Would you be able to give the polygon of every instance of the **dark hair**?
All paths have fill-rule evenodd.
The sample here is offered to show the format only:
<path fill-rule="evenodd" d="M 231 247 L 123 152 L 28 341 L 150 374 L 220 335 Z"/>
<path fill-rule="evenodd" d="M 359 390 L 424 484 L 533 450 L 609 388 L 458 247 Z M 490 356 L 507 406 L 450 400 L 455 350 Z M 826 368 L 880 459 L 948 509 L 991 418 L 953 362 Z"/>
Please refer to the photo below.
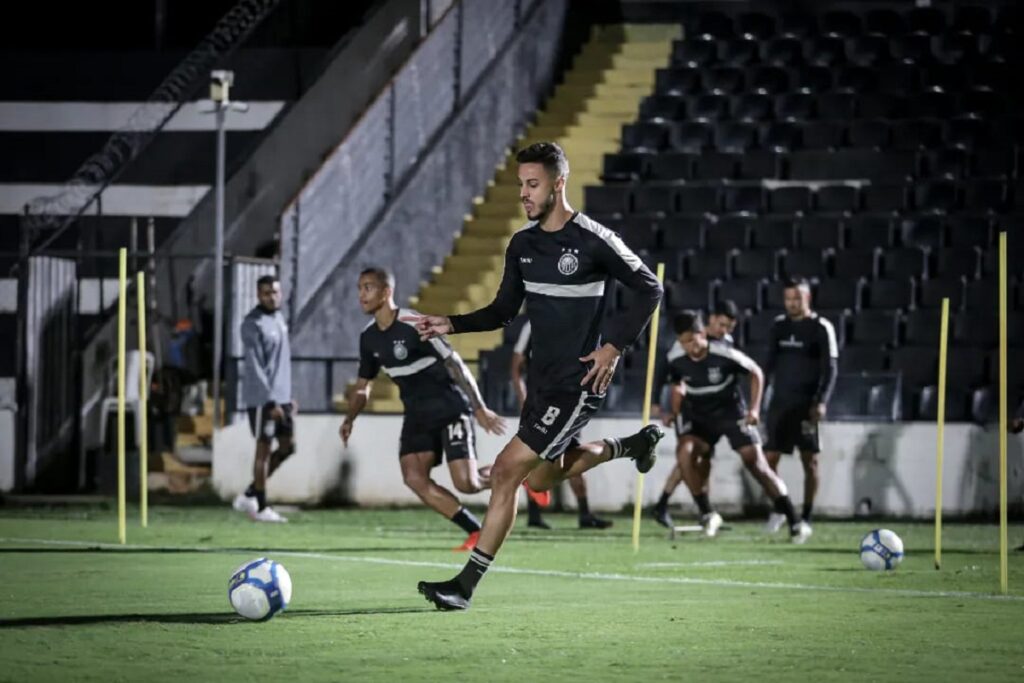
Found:
<path fill-rule="evenodd" d="M 685 332 L 698 333 L 704 331 L 704 325 L 701 314 L 697 311 L 686 310 L 676 315 L 673 321 L 673 327 L 674 331 L 677 336 Z"/>
<path fill-rule="evenodd" d="M 734 321 L 738 319 L 739 315 L 739 311 L 738 307 L 734 301 L 730 299 L 726 299 L 717 302 L 712 311 L 713 315 L 725 316 Z"/>
<path fill-rule="evenodd" d="M 389 270 L 380 266 L 371 266 L 364 269 L 359 276 L 361 278 L 366 275 L 372 275 L 376 277 L 381 284 L 394 290 L 396 285 L 395 275 Z"/>
<path fill-rule="evenodd" d="M 553 178 L 562 177 L 567 178 L 569 174 L 569 164 L 564 151 L 556 142 L 537 142 L 517 152 L 516 159 L 518 164 L 531 163 L 541 163 L 547 171 Z"/>
<path fill-rule="evenodd" d="M 797 288 L 805 289 L 810 292 L 810 282 L 805 278 L 797 276 L 792 277 L 788 278 L 784 281 L 784 289 Z"/>
<path fill-rule="evenodd" d="M 271 286 L 275 283 L 279 282 L 278 276 L 272 274 L 268 274 L 262 276 L 258 278 L 257 283 L 257 290 L 264 286 Z"/>

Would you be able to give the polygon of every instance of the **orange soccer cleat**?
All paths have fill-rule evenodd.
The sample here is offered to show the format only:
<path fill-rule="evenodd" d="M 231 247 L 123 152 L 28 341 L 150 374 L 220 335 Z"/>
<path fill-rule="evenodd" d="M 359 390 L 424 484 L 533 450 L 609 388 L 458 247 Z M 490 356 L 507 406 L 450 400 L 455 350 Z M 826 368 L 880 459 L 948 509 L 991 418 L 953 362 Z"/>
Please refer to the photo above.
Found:
<path fill-rule="evenodd" d="M 536 491 L 529 487 L 529 485 L 524 480 L 523 486 L 531 500 L 539 506 L 543 508 L 549 507 L 551 503 L 551 495 L 550 491 Z"/>

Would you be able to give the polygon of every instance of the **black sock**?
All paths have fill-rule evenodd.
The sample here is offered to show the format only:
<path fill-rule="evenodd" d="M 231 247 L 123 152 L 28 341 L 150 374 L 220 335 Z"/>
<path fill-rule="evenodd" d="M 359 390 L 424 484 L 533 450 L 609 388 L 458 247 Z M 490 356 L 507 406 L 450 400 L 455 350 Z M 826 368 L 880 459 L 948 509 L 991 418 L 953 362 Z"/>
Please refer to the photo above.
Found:
<path fill-rule="evenodd" d="M 711 513 L 711 508 L 707 494 L 695 494 L 693 498 L 702 516 Z"/>
<path fill-rule="evenodd" d="M 660 497 L 656 506 L 659 509 L 663 509 L 667 508 L 668 503 L 671 493 L 669 492 L 663 491 Z"/>
<path fill-rule="evenodd" d="M 481 525 L 478 519 L 464 507 L 461 507 L 450 520 L 468 533 L 472 533 L 481 530 Z"/>
<path fill-rule="evenodd" d="M 455 580 L 461 587 L 466 597 L 471 596 L 477 585 L 480 580 L 486 572 L 494 558 L 493 556 L 476 547 L 471 553 L 468 561 L 463 569 L 455 579 Z"/>
<path fill-rule="evenodd" d="M 266 494 L 265 490 L 255 490 L 255 496 L 257 499 L 258 506 L 258 510 L 261 511 L 267 507 L 266 498 Z"/>
<path fill-rule="evenodd" d="M 603 440 L 610 450 L 610 459 L 614 459 L 626 456 L 627 449 L 623 448 L 622 440 L 614 437 L 604 438 Z"/>
<path fill-rule="evenodd" d="M 532 523 L 541 521 L 541 507 L 529 497 L 527 497 L 528 513 L 528 521 Z"/>
<path fill-rule="evenodd" d="M 791 528 L 798 522 L 793 505 L 788 495 L 783 495 L 775 499 L 774 503 L 775 511 L 785 515 L 788 524 Z"/>
<path fill-rule="evenodd" d="M 244 494 L 247 497 L 257 497 L 257 492 L 255 488 L 254 483 L 250 483 L 250 484 L 245 491 Z"/>
<path fill-rule="evenodd" d="M 812 514 L 813 502 L 804 502 L 802 510 L 802 519 L 807 522 L 810 522 L 811 516 Z"/>
<path fill-rule="evenodd" d="M 586 496 L 581 496 L 577 498 L 578 506 L 578 513 L 581 518 L 590 516 L 589 504 Z"/>

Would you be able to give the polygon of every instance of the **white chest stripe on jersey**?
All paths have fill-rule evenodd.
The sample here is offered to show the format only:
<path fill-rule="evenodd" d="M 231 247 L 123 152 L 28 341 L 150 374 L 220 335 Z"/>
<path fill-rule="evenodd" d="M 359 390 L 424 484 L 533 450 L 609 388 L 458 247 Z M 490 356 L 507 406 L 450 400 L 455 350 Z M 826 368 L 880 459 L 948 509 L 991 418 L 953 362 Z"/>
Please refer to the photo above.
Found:
<path fill-rule="evenodd" d="M 391 367 L 383 367 L 386 374 L 390 377 L 395 377 L 408 376 L 419 372 L 429 367 L 438 361 L 435 357 L 428 356 L 422 358 L 407 365 Z"/>
<path fill-rule="evenodd" d="M 557 297 L 578 298 L 600 297 L 604 295 L 605 280 L 580 284 L 558 284 L 524 281 L 525 290 L 531 293 Z"/>
<path fill-rule="evenodd" d="M 718 393 L 726 389 L 733 383 L 735 376 L 730 375 L 722 382 L 718 384 L 702 387 L 694 387 L 688 384 L 686 386 L 686 390 L 688 394 L 697 395 L 704 395 Z"/>

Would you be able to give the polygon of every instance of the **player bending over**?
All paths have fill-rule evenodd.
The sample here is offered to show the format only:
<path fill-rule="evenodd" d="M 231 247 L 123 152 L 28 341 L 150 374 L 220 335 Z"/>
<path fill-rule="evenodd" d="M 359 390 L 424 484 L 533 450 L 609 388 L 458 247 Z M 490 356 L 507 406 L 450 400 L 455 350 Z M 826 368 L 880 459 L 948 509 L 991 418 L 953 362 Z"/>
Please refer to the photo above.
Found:
<path fill-rule="evenodd" d="M 744 465 L 774 503 L 774 509 L 784 515 L 789 524 L 792 542 L 803 544 L 812 534 L 811 526 L 797 519 L 784 482 L 770 468 L 761 449 L 757 426 L 763 387 L 763 374 L 758 365 L 746 355 L 721 342 L 709 342 L 700 314 L 696 312 L 684 312 L 677 317 L 675 324 L 683 354 L 673 359 L 670 372 L 670 381 L 684 385 L 685 396 L 682 416 L 677 426 L 680 442 L 678 462 L 700 512 L 706 536 L 714 537 L 722 523 L 722 518 L 710 505 L 707 494 L 702 491 L 701 477 L 695 469 L 695 458 L 701 455 L 708 456 L 715 443 L 724 435 L 740 456 Z M 748 409 L 738 387 L 738 377 L 743 374 L 750 374 L 751 404 Z"/>
<path fill-rule="evenodd" d="M 734 347 L 733 333 L 739 321 L 739 309 L 732 300 L 727 299 L 718 302 L 709 316 L 705 331 L 709 339 Z M 676 464 L 666 481 L 661 495 L 651 514 L 660 525 L 670 528 L 674 525 L 668 510 L 669 499 L 683 479 L 682 468 Z M 700 481 L 700 493 L 705 496 L 710 496 L 710 477 L 711 459 L 714 453 L 714 443 L 708 453 L 695 458 L 694 469 Z M 684 396 L 681 384 L 673 383 L 670 387 L 670 411 L 661 417 L 665 426 L 672 426 L 679 420 Z M 654 384 L 658 393 L 668 381 L 669 368 L 674 360 L 684 354 L 678 338 L 666 354 L 664 369 L 659 375 L 661 379 Z M 657 414 L 660 408 L 656 403 L 652 407 L 652 414 Z M 681 441 L 677 440 L 677 460 L 680 456 Z M 657 401 L 657 396 L 652 396 L 652 402 Z M 673 330 L 678 337 L 679 329 Z"/>
<path fill-rule="evenodd" d="M 454 550 L 470 550 L 476 543 L 482 526 L 473 514 L 461 505 L 456 496 L 431 478 L 431 469 L 442 463 L 442 454 L 447 456 L 449 471 L 455 488 L 462 493 L 475 493 L 490 487 L 485 468 L 477 470 L 474 427 L 470 404 L 477 419 L 487 432 L 504 435 L 505 422 L 484 404 L 473 376 L 461 359 L 441 335 L 424 342 L 414 327 L 400 319 L 416 313 L 399 309 L 394 302 L 395 277 L 384 268 L 374 267 L 362 271 L 358 281 L 358 295 L 361 309 L 375 318 L 361 332 L 359 376 L 339 433 L 346 447 L 356 419 L 367 403 L 371 389 L 370 383 L 382 368 L 398 385 L 405 411 L 400 438 L 399 458 L 404 482 L 424 503 L 468 533 L 466 541 Z"/>
<path fill-rule="evenodd" d="M 468 315 L 418 317 L 414 322 L 425 340 L 444 334 L 491 330 L 510 324 L 524 301 L 533 336 L 528 393 L 517 433 L 498 455 L 491 472 L 491 496 L 480 539 L 463 570 L 450 581 L 418 583 L 418 590 L 440 609 L 467 609 L 477 584 L 497 554 L 515 522 L 519 489 L 525 479 L 534 490 L 549 490 L 562 481 L 615 458 L 631 458 L 640 472 L 648 472 L 655 462 L 655 448 L 663 433 L 657 425 L 647 425 L 631 436 L 581 444 L 578 435 L 601 404 L 622 353 L 638 338 L 662 298 L 661 284 L 618 235 L 570 207 L 564 193 L 570 166 L 561 148 L 555 143 L 536 143 L 517 154 L 521 201 L 531 222 L 513 236 L 505 252 L 504 274 L 493 303 Z M 601 335 L 605 286 L 611 277 L 637 292 L 636 304 L 616 321 L 606 340 Z"/>

